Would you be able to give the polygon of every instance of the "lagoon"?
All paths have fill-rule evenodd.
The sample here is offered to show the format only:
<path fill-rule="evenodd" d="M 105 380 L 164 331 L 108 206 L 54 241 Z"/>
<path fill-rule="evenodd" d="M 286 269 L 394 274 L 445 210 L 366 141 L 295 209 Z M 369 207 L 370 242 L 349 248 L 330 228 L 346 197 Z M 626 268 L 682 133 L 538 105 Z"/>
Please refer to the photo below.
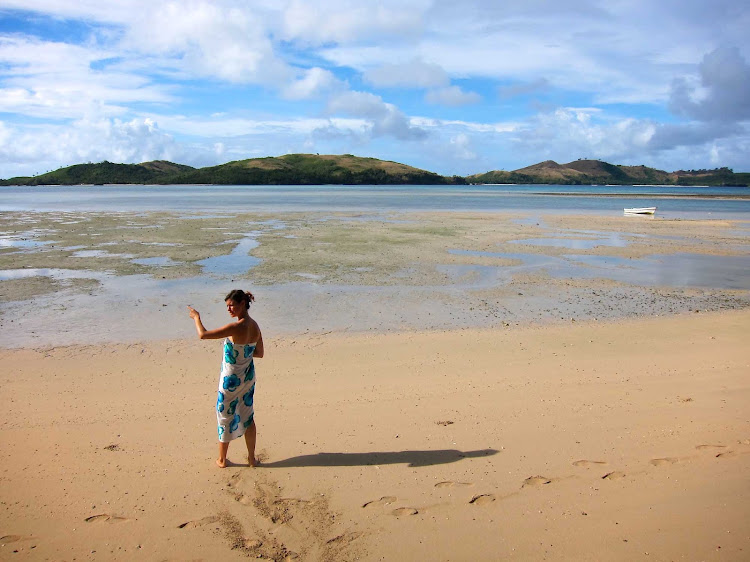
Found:
<path fill-rule="evenodd" d="M 216 213 L 241 210 L 251 212 L 354 211 L 465 211 L 500 212 L 504 211 L 569 213 L 620 216 L 624 207 L 645 206 L 658 206 L 658 216 L 673 219 L 699 219 L 714 218 L 750 220 L 750 188 L 740 187 L 614 186 L 530 185 L 486 185 L 448 186 L 442 185 L 346 186 L 340 185 L 304 186 L 126 185 L 107 185 L 103 186 L 41 186 L 0 188 L 0 212 L 11 211 L 151 212 L 158 211 Z"/>

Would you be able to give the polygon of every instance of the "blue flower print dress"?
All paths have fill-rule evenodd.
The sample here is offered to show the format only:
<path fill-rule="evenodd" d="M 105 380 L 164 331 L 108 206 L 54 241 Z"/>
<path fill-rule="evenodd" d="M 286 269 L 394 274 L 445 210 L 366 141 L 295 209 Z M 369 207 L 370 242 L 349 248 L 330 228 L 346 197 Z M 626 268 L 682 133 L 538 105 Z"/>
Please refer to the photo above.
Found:
<path fill-rule="evenodd" d="M 228 442 L 242 436 L 253 421 L 254 414 L 253 401 L 256 379 L 253 359 L 256 343 L 248 344 L 235 344 L 227 337 L 223 345 L 223 357 L 216 405 L 218 428 L 218 437 L 221 442 Z"/>

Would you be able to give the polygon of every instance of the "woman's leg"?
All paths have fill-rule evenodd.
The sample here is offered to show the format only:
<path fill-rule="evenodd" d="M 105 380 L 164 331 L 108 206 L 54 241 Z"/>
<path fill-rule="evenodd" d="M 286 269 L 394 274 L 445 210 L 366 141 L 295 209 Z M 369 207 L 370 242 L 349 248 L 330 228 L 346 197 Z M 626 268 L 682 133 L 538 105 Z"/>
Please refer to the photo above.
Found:
<path fill-rule="evenodd" d="M 219 442 L 219 457 L 216 461 L 216 464 L 221 468 L 225 468 L 227 461 L 227 455 L 229 444 L 229 442 L 223 443 L 225 442 Z"/>
<path fill-rule="evenodd" d="M 257 431 L 255 422 L 253 421 L 244 434 L 248 452 L 248 461 L 250 466 L 253 467 L 257 466 L 258 463 L 255 456 L 256 439 Z"/>

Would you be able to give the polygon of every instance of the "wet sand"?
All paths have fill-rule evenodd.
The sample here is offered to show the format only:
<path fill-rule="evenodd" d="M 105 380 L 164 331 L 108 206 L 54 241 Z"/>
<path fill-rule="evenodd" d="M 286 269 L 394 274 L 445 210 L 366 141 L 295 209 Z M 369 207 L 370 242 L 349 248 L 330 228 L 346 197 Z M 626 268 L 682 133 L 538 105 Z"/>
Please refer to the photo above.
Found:
<path fill-rule="evenodd" d="M 183 325 L 183 308 L 188 303 L 208 314 L 217 313 L 209 322 L 222 322 L 221 298 L 231 288 L 239 286 L 257 293 L 256 311 L 274 337 L 326 331 L 368 332 L 502 327 L 745 308 L 750 304 L 750 248 L 747 224 L 735 221 L 684 221 L 619 217 L 568 216 L 491 213 L 389 213 L 385 214 L 317 213 L 198 215 L 154 213 L 3 213 L 0 217 L 0 346 L 17 347 L 42 341 L 49 345 L 188 337 L 190 326 Z M 115 337 L 101 327 L 102 301 L 115 309 L 121 324 Z M 47 322 L 41 323 L 27 313 L 31 303 L 44 309 Z"/>
<path fill-rule="evenodd" d="M 303 214 L 181 218 L 165 214 L 2 214 L 0 261 L 1 397 L 0 422 L 0 559 L 185 560 L 243 559 L 292 560 L 525 560 L 743 560 L 750 549 L 750 492 L 746 476 L 750 467 L 749 290 L 742 264 L 748 253 L 746 225 L 725 221 L 671 221 L 618 218 L 445 213 L 369 215 Z M 232 442 L 227 469 L 215 468 L 215 403 L 220 343 L 197 341 L 183 305 L 196 305 L 210 327 L 228 321 L 221 298 L 234 285 L 254 290 L 259 298 L 252 311 L 265 331 L 266 357 L 257 361 L 256 411 L 261 468 L 246 467 L 242 443 Z M 247 251 L 247 269 L 221 270 L 236 265 Z M 656 276 L 648 272 L 676 269 L 678 275 Z M 236 253 L 231 264 L 218 258 Z"/>

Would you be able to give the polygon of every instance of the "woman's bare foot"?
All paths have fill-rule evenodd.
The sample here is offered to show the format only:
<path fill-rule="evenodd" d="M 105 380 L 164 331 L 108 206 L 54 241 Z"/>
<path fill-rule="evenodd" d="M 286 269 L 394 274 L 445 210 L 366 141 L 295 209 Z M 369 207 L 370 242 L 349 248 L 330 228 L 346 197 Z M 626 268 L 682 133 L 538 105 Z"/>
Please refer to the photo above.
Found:
<path fill-rule="evenodd" d="M 217 458 L 216 463 L 219 468 L 224 468 L 227 466 L 227 462 L 225 458 L 223 461 Z"/>
<path fill-rule="evenodd" d="M 260 463 L 260 461 L 254 457 L 248 456 L 248 463 L 250 467 L 257 467 Z"/>

